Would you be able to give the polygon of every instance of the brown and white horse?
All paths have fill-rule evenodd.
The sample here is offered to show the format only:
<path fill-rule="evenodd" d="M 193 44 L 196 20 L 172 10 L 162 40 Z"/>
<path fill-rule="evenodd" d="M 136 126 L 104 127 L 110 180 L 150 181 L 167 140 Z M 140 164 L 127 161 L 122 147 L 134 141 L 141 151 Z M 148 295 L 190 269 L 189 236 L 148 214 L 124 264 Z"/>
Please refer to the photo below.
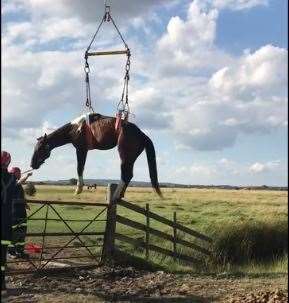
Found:
<path fill-rule="evenodd" d="M 111 149 L 117 146 L 121 162 L 121 180 L 115 193 L 114 199 L 119 199 L 123 197 L 127 187 L 133 176 L 133 170 L 134 164 L 139 155 L 145 150 L 146 152 L 151 182 L 152 186 L 160 197 L 162 196 L 159 186 L 157 172 L 156 158 L 154 146 L 150 138 L 141 131 L 135 124 L 121 120 L 121 124 L 116 118 L 95 114 L 84 115 L 71 122 L 66 124 L 50 134 L 38 138 L 31 161 L 31 168 L 38 169 L 45 161 L 50 156 L 50 152 L 55 148 L 67 144 L 72 144 L 76 148 L 78 181 L 75 193 L 78 194 L 82 192 L 84 183 L 83 180 L 83 173 L 86 160 L 87 152 L 94 149 L 105 150 Z"/>

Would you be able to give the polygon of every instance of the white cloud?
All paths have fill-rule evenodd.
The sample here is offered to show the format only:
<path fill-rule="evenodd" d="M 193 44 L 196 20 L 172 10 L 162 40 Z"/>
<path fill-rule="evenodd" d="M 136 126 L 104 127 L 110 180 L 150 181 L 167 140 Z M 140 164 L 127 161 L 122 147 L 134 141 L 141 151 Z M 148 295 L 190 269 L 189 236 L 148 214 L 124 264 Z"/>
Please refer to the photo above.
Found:
<path fill-rule="evenodd" d="M 254 173 L 258 173 L 263 172 L 266 168 L 265 164 L 264 164 L 257 162 L 255 163 L 249 167 L 249 171 Z"/>
<path fill-rule="evenodd" d="M 226 158 L 221 158 L 218 162 L 217 160 L 217 165 L 218 165 L 224 168 L 228 168 L 229 169 L 234 167 L 235 165 L 236 167 L 236 163 L 233 161 Z"/>
<path fill-rule="evenodd" d="M 182 165 L 177 167 L 170 173 L 168 175 L 172 176 L 172 180 L 177 180 L 181 183 L 192 184 L 204 184 L 208 185 L 212 184 L 225 185 L 225 184 L 232 185 L 261 185 L 265 184 L 270 185 L 275 185 L 279 183 L 275 181 L 281 178 L 286 179 L 287 173 L 285 167 L 285 163 L 279 160 L 270 161 L 262 163 L 257 161 L 248 167 L 248 164 L 241 161 L 236 161 L 227 158 L 223 158 L 219 160 L 211 162 L 207 161 L 205 163 L 201 161 L 192 163 L 188 161 L 187 165 Z M 267 181 L 269 176 L 271 177 L 271 182 Z"/>
<path fill-rule="evenodd" d="M 177 16 L 170 19 L 166 33 L 159 39 L 154 56 L 150 56 L 147 61 L 151 61 L 157 63 L 148 65 L 151 69 L 145 71 L 149 78 L 145 83 L 141 83 L 142 89 L 135 90 L 133 108 L 141 124 L 152 128 L 169 128 L 171 134 L 175 136 L 177 148 L 193 148 L 199 150 L 220 150 L 233 146 L 240 134 L 270 133 L 275 129 L 286 126 L 287 116 L 287 101 L 286 88 L 288 80 L 286 70 L 288 52 L 284 49 L 267 44 L 253 52 L 245 50 L 243 55 L 235 58 L 219 50 L 214 44 L 218 14 L 218 10 L 206 2 L 194 1 L 189 6 L 186 21 Z M 246 7 L 262 4 L 247 0 Z M 223 2 L 223 7 L 230 7 L 229 2 Z M 141 119 L 145 112 L 146 118 Z M 236 4 L 241 6 L 241 1 Z"/>
<path fill-rule="evenodd" d="M 11 1 L 9 0 L 5 0 L 1 2 L 1 11 L 2 15 L 9 14 L 17 13 L 23 10 L 25 10 L 25 6 L 23 2 L 22 4 L 22 0 L 15 0 Z"/>
<path fill-rule="evenodd" d="M 210 184 L 212 181 L 217 175 L 217 173 L 214 166 L 212 166 L 205 164 L 199 164 L 195 163 L 191 165 L 181 166 L 175 169 L 172 175 L 178 180 L 187 180 L 186 183 L 193 184 Z"/>
<path fill-rule="evenodd" d="M 228 126 L 235 126 L 239 124 L 239 121 L 235 118 L 228 118 L 223 122 L 222 123 L 223 125 Z"/>
<path fill-rule="evenodd" d="M 64 53 L 58 51 L 52 52 L 46 51 L 35 53 L 24 51 L 19 47 L 7 47 L 3 53 L 3 62 L 2 71 L 5 75 L 2 86 L 3 92 L 3 111 L 4 113 L 2 123 L 6 126 L 12 128 L 16 133 L 18 127 L 22 129 L 25 128 L 37 127 L 49 113 L 57 108 L 62 108 L 71 103 L 75 98 L 75 96 L 81 96 L 81 86 L 80 81 L 82 74 L 80 63 L 79 56 L 76 52 Z"/>
<path fill-rule="evenodd" d="M 51 1 L 47 0 L 17 0 L 17 4 L 20 5 L 25 6 L 26 10 L 36 18 L 42 18 L 45 16 L 54 16 L 56 15 L 62 18 L 76 17 L 83 23 L 93 23 L 104 15 L 104 0 L 88 0 L 84 1 L 80 0 L 59 0 L 51 5 Z M 173 5 L 164 0 L 152 0 L 140 1 L 120 0 L 120 1 L 106 2 L 113 7 L 111 8 L 112 14 L 117 21 L 118 17 L 123 23 L 129 19 L 133 19 L 146 14 L 154 7 L 160 5 Z"/>
<path fill-rule="evenodd" d="M 213 75 L 210 80 L 210 85 L 214 91 L 219 96 L 224 96 L 228 99 L 232 99 L 241 98 L 245 101 L 252 101 L 256 96 L 260 96 L 264 97 L 268 95 L 286 95 L 286 85 L 288 80 L 286 64 L 288 59 L 288 52 L 284 49 L 270 45 L 266 45 L 257 50 L 253 53 L 247 53 L 238 60 L 235 60 L 234 64 L 224 67 L 215 73 Z"/>
<path fill-rule="evenodd" d="M 172 116 L 171 130 L 175 135 L 179 146 L 186 146 L 200 150 L 220 150 L 234 145 L 239 134 L 269 133 L 276 129 L 286 126 L 287 120 L 287 98 L 286 87 L 288 82 L 286 68 L 288 54 L 287 50 L 269 45 L 265 45 L 253 53 L 247 53 L 236 59 L 224 68 L 214 73 L 207 81 L 203 81 L 199 87 L 194 87 L 198 94 L 195 92 L 190 95 L 191 91 L 188 83 L 193 77 L 182 75 L 182 81 L 177 82 L 178 91 L 175 87 L 174 78 L 168 89 L 170 93 L 168 103 L 174 102 L 174 106 L 168 109 Z M 182 91 L 190 92 L 186 95 L 182 94 Z"/>
<path fill-rule="evenodd" d="M 184 71 L 189 69 L 195 72 L 201 69 L 205 70 L 209 70 L 213 67 L 219 67 L 230 60 L 230 56 L 214 46 L 214 42 L 216 37 L 216 24 L 219 14 L 218 10 L 210 7 L 203 6 L 201 1 L 192 1 L 189 7 L 186 20 L 184 20 L 177 16 L 171 18 L 167 26 L 167 32 L 158 40 L 158 57 L 160 60 L 161 70 L 164 75 L 177 73 L 180 69 L 184 74 Z"/>
<path fill-rule="evenodd" d="M 272 161 L 264 163 L 256 162 L 250 166 L 248 170 L 252 173 L 257 174 L 265 172 L 268 172 L 280 169 L 281 167 L 281 161 L 279 160 L 274 160 L 276 161 Z"/>
<path fill-rule="evenodd" d="M 197 2 L 193 1 L 190 6 L 187 15 L 187 21 L 184 21 L 178 16 L 171 18 L 167 26 L 167 33 L 163 36 L 159 42 L 159 46 L 164 48 L 168 47 L 174 49 L 178 46 L 178 51 L 182 50 L 190 50 L 195 47 L 201 44 L 208 45 L 212 44 L 215 38 L 216 28 L 216 20 L 218 16 L 218 10 L 210 10 L 207 12 L 202 11 Z"/>
<path fill-rule="evenodd" d="M 69 49 L 75 48 L 75 44 L 80 46 L 84 44 L 84 40 L 87 41 L 87 37 L 91 35 L 94 29 L 90 24 L 83 24 L 76 18 L 62 19 L 58 17 L 52 17 L 43 19 L 19 22 L 10 22 L 4 26 L 2 41 L 8 45 L 18 45 L 27 50 L 43 49 L 47 49 L 49 43 L 59 43 L 58 50 L 62 48 Z M 60 43 L 61 39 L 66 39 L 65 46 Z M 83 30 L 75 30 L 80 28 Z"/>
<path fill-rule="evenodd" d="M 250 8 L 261 5 L 268 5 L 268 0 L 213 0 L 213 6 L 220 9 L 228 8 L 234 10 L 250 9 Z"/>

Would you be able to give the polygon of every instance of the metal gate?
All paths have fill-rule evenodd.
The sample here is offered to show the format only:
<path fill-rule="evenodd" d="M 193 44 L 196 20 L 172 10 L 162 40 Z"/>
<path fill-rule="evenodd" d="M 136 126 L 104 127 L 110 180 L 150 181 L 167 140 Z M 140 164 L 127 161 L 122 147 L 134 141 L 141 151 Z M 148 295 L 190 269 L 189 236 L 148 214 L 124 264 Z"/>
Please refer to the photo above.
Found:
<path fill-rule="evenodd" d="M 7 264 L 8 265 L 7 274 L 22 274 L 36 272 L 42 270 L 71 267 L 83 267 L 100 265 L 101 257 L 107 217 L 107 203 L 90 203 L 59 201 L 29 200 L 27 202 L 31 209 L 31 213 L 27 218 L 27 222 L 28 230 L 26 236 L 25 248 L 29 253 L 29 259 L 13 259 L 8 257 Z M 18 226 L 23 225 L 23 222 L 19 222 Z"/>

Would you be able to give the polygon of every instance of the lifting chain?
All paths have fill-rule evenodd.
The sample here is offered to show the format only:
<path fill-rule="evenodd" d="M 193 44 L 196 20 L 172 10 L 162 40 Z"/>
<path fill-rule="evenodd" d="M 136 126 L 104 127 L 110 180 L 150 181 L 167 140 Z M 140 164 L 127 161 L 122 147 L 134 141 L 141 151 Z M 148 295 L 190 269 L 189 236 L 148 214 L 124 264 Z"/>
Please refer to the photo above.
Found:
<path fill-rule="evenodd" d="M 111 21 L 110 10 L 110 6 L 105 3 L 105 14 L 103 18 L 105 22 L 109 22 Z"/>
<path fill-rule="evenodd" d="M 88 62 L 89 51 L 101 27 L 104 22 L 112 22 L 112 23 L 123 43 L 126 49 L 127 60 L 125 67 L 125 72 L 123 88 L 121 98 L 117 106 L 117 115 L 122 119 L 127 120 L 130 113 L 130 110 L 128 101 L 128 87 L 130 78 L 130 74 L 129 76 L 131 62 L 130 59 L 131 55 L 130 50 L 118 28 L 113 19 L 110 13 L 110 5 L 107 5 L 107 1 L 105 1 L 105 10 L 104 15 L 90 43 L 86 50 L 85 55 L 85 64 L 84 69 L 85 73 L 86 93 L 86 100 L 85 104 L 89 109 L 90 111 L 94 112 L 92 105 L 90 85 L 89 77 L 90 69 Z"/>
<path fill-rule="evenodd" d="M 86 93 L 86 100 L 85 104 L 89 109 L 91 111 L 94 113 L 94 110 L 92 106 L 91 98 L 90 83 L 89 78 L 90 68 L 88 63 L 87 56 L 85 58 L 85 68 L 84 66 L 85 75 Z"/>
<path fill-rule="evenodd" d="M 127 120 L 130 113 L 130 110 L 128 101 L 128 87 L 130 78 L 130 74 L 129 76 L 131 62 L 130 60 L 131 54 L 129 48 L 127 48 L 127 60 L 125 68 L 124 84 L 123 87 L 121 98 L 117 106 L 117 111 L 121 118 Z"/>

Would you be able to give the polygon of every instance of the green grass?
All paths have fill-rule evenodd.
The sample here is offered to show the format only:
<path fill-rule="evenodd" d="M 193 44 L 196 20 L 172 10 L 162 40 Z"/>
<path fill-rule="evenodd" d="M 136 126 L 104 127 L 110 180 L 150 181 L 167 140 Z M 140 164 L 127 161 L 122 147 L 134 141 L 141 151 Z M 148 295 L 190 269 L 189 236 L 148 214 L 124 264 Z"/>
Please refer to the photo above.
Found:
<path fill-rule="evenodd" d="M 249 272 L 287 272 L 287 255 L 288 247 L 287 236 L 288 232 L 287 225 L 287 217 L 288 213 L 287 200 L 288 193 L 284 191 L 257 191 L 235 190 L 201 189 L 163 189 L 165 199 L 161 201 L 151 189 L 137 188 L 129 188 L 126 194 L 126 200 L 144 207 L 146 203 L 150 203 L 150 210 L 159 214 L 169 219 L 173 219 L 173 212 L 177 211 L 177 222 L 214 237 L 214 260 L 205 260 L 207 267 L 202 270 L 223 272 L 224 271 L 236 272 L 240 271 Z M 95 191 L 85 190 L 80 196 L 74 196 L 72 186 L 37 186 L 37 193 L 32 199 L 39 199 L 65 201 L 105 202 L 106 188 L 100 187 Z M 57 211 L 66 218 L 75 219 L 91 219 L 101 210 L 90 207 L 74 206 L 58 206 Z M 151 252 L 150 260 L 170 270 L 191 270 L 192 268 L 186 264 L 180 263 Z M 117 223 L 117 231 L 134 238 L 144 238 L 144 233 Z M 145 224 L 145 217 L 122 207 L 118 207 L 119 214 L 138 222 Z M 68 228 L 61 222 L 48 221 L 47 231 L 69 232 Z M 151 227 L 172 234 L 172 228 L 151 219 Z M 144 256 L 144 250 L 121 243 L 123 249 L 138 256 Z M 155 237 L 151 237 L 152 243 L 165 248 L 171 248 L 172 244 Z M 41 231 L 45 226 L 38 221 L 29 222 L 29 231 Z M 97 222 L 90 226 L 86 231 L 104 231 L 104 222 Z M 75 231 L 80 231 L 86 223 L 75 223 L 69 223 Z M 196 256 L 192 250 L 185 249 L 178 246 L 179 251 Z M 92 244 L 95 239 L 88 236 L 82 240 Z M 45 217 L 45 210 L 43 209 L 34 217 Z M 54 219 L 57 215 L 50 211 L 49 217 Z M 191 236 L 186 240 L 193 241 Z M 105 219 L 105 213 L 100 218 Z M 31 212 L 37 207 L 33 206 Z M 60 241 L 59 238 L 52 241 Z"/>
<path fill-rule="evenodd" d="M 271 220 L 269 221 L 261 221 L 258 219 L 240 224 L 234 227 L 229 224 L 218 227 L 213 231 L 211 231 L 215 238 L 214 245 L 214 250 L 215 258 L 219 263 L 224 264 L 230 263 L 235 264 L 244 264 L 253 262 L 272 261 L 276 258 L 284 256 L 288 250 L 288 233 L 287 222 L 283 219 L 276 221 Z"/>

